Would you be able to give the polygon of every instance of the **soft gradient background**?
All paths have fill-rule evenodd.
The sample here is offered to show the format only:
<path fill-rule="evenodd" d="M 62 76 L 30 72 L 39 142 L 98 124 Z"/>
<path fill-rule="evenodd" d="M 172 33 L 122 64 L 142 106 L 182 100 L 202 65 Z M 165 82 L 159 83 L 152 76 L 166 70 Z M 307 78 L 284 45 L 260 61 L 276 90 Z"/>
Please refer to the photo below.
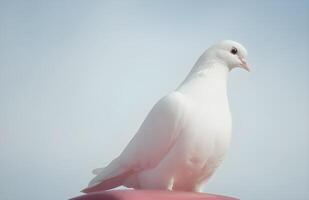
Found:
<path fill-rule="evenodd" d="M 219 1 L 215 3 L 204 1 L 28 1 L 9 1 L 0 0 L 0 199 L 6 200 L 29 199 L 43 199 L 47 200 L 66 199 L 80 194 L 79 190 L 86 186 L 92 176 L 90 172 L 93 168 L 103 166 L 120 153 L 133 135 L 154 103 L 161 97 L 178 86 L 206 47 L 223 39 L 231 39 L 241 42 L 247 48 L 252 69 L 251 74 L 239 69 L 231 73 L 229 83 L 229 95 L 233 118 L 233 138 L 230 151 L 224 163 L 205 187 L 205 191 L 238 197 L 245 200 L 276 199 L 308 199 L 309 173 L 309 52 L 309 1 Z"/>

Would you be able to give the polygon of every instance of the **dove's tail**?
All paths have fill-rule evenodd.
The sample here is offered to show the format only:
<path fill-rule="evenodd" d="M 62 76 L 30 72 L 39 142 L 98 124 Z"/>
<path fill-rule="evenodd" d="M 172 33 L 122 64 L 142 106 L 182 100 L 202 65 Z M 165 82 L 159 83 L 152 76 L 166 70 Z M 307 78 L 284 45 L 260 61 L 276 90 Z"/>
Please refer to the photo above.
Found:
<path fill-rule="evenodd" d="M 126 178 L 133 174 L 134 172 L 126 167 L 124 167 L 118 163 L 117 159 L 115 159 L 106 167 L 102 168 L 98 168 L 93 170 L 92 173 L 96 175 L 90 182 L 87 188 L 86 188 L 81 192 L 88 193 L 89 193 L 97 191 L 108 190 L 119 186 L 123 184 Z"/>
<path fill-rule="evenodd" d="M 92 169 L 92 174 L 97 175 L 101 173 L 102 171 L 103 173 L 104 167 L 101 168 L 97 168 L 93 170 Z"/>

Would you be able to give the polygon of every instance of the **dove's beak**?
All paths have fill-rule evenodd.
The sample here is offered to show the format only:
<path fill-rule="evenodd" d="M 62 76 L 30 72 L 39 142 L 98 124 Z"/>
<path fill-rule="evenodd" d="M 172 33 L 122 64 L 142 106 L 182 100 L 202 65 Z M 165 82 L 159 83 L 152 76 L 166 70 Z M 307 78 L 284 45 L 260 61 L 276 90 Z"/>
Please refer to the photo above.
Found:
<path fill-rule="evenodd" d="M 250 69 L 250 68 L 247 62 L 244 58 L 239 58 L 241 62 L 241 66 L 240 64 L 241 68 L 242 68 L 248 71 L 249 73 Z"/>

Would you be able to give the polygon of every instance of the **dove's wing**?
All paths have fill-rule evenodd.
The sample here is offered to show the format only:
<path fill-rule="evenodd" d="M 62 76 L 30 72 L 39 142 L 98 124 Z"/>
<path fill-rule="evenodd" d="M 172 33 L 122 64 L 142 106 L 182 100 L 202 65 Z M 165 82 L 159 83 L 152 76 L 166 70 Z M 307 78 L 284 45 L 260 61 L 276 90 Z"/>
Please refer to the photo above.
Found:
<path fill-rule="evenodd" d="M 136 170 L 151 168 L 157 165 L 160 161 L 166 154 L 174 143 L 179 134 L 181 129 L 185 105 L 185 97 L 181 93 L 177 92 L 173 92 L 163 98 L 156 104 L 148 115 L 140 128 L 137 133 L 127 146 L 120 156 L 125 162 L 131 166 Z"/>
<path fill-rule="evenodd" d="M 110 189 L 121 184 L 119 178 L 123 179 L 128 176 L 139 171 L 153 167 L 157 165 L 167 153 L 174 143 L 179 134 L 183 124 L 184 109 L 185 109 L 187 101 L 183 94 L 177 92 L 173 92 L 160 100 L 152 109 L 136 134 L 118 158 L 112 161 L 106 168 L 102 169 L 98 175 L 90 182 L 89 186 L 91 187 L 107 180 L 109 181 L 114 178 L 117 179 L 117 183 L 113 182 L 113 186 L 108 185 L 106 188 Z"/>

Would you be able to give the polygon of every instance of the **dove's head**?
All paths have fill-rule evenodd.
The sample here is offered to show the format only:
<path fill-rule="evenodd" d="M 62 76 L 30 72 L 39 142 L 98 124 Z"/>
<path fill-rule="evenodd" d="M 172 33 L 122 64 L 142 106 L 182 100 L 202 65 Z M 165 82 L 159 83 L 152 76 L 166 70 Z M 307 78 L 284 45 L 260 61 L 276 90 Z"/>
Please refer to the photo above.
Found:
<path fill-rule="evenodd" d="M 224 63 L 228 66 L 230 70 L 236 67 L 240 67 L 243 68 L 248 71 L 250 70 L 248 65 L 246 61 L 247 53 L 246 49 L 240 44 L 234 41 L 230 40 L 226 40 L 214 45 L 207 50 L 206 53 L 208 58 L 211 59 L 218 60 Z"/>

